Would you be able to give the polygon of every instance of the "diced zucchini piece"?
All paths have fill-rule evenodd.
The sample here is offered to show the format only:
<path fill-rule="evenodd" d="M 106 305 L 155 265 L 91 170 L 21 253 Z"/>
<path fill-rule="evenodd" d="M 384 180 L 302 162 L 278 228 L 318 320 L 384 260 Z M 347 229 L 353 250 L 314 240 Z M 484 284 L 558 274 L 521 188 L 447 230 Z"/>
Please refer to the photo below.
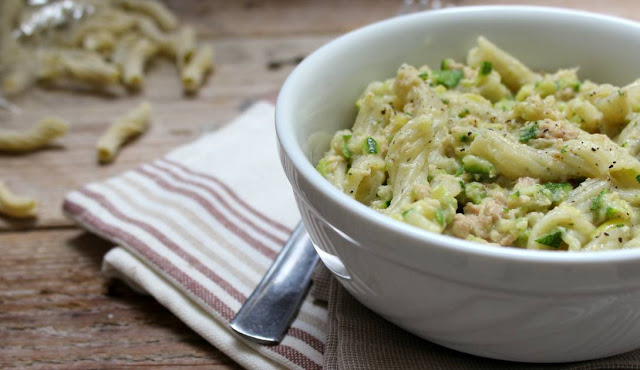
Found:
<path fill-rule="evenodd" d="M 317 171 L 325 177 L 327 176 L 328 166 L 329 164 L 327 159 L 325 158 L 323 158 L 319 160 L 317 165 L 316 167 Z"/>
<path fill-rule="evenodd" d="M 490 74 L 493 69 L 493 66 L 491 62 L 486 61 L 482 61 L 479 72 L 480 72 L 480 75 L 485 76 L 489 74 Z"/>
<path fill-rule="evenodd" d="M 485 159 L 478 157 L 474 155 L 466 155 L 462 160 L 464 170 L 469 173 L 474 174 L 484 175 L 490 178 L 497 176 L 497 171 L 495 167 L 492 163 Z"/>
<path fill-rule="evenodd" d="M 475 204 L 481 204 L 482 199 L 486 198 L 487 194 L 486 190 L 483 184 L 476 182 L 472 182 L 468 184 L 467 183 L 464 189 L 466 198 L 470 201 Z"/>

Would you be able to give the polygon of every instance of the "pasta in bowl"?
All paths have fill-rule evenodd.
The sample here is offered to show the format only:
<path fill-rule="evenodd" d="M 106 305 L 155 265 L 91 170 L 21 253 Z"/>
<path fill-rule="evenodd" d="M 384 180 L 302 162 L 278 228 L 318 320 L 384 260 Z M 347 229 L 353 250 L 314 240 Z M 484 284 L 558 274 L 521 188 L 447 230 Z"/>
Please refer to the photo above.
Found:
<path fill-rule="evenodd" d="M 468 52 L 466 65 L 451 59 L 443 59 L 439 71 L 425 66 L 418 68 L 405 64 L 400 67 L 395 78 L 371 83 L 357 101 L 358 113 L 352 128 L 338 131 L 331 141 L 329 150 L 317 164 L 317 170 L 335 186 L 358 201 L 389 216 L 429 231 L 475 241 L 533 249 L 581 251 L 640 247 L 640 162 L 637 158 L 640 147 L 640 85 L 635 82 L 622 87 L 579 80 L 577 68 L 561 69 L 553 73 L 537 73 L 481 35 L 477 45 Z"/>
<path fill-rule="evenodd" d="M 322 261 L 352 296 L 385 319 L 425 339 L 463 352 L 506 360 L 538 362 L 564 362 L 600 358 L 640 348 L 640 248 L 633 248 L 636 224 L 636 163 L 634 157 L 635 84 L 628 84 L 640 75 L 640 23 L 589 13 L 542 7 L 487 6 L 457 8 L 419 13 L 383 21 L 346 34 L 315 51 L 294 69 L 279 93 L 275 118 L 281 160 L 306 228 Z M 529 66 L 525 75 L 500 63 L 506 56 L 482 51 L 477 39 L 481 35 Z M 487 222 L 468 223 L 469 237 L 463 224 L 456 222 L 459 238 L 448 232 L 459 215 L 486 217 Z M 575 253 L 557 252 L 568 249 L 617 249 Z M 615 102 L 627 101 L 627 112 L 617 112 Z M 476 59 L 467 61 L 468 50 L 475 48 Z M 438 144 L 419 139 L 424 137 L 438 138 Z M 494 246 L 477 239 L 517 248 Z M 349 171 L 361 180 L 347 180 Z M 442 57 L 455 58 L 441 65 Z M 380 79 L 395 76 L 389 84 Z"/>

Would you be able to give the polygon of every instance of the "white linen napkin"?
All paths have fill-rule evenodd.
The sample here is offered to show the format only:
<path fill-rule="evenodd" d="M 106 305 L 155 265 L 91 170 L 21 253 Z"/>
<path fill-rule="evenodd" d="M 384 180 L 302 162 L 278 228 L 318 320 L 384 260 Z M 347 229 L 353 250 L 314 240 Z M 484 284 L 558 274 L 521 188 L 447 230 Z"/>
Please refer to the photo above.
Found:
<path fill-rule="evenodd" d="M 102 182 L 90 184 L 67 195 L 63 206 L 65 213 L 86 228 L 118 245 L 104 256 L 103 270 L 108 275 L 120 278 L 136 289 L 151 295 L 209 342 L 245 367 L 264 369 L 279 368 L 322 369 L 326 338 L 327 312 L 326 305 L 307 297 L 284 340 L 277 346 L 258 345 L 247 341 L 232 333 L 228 323 L 251 293 L 276 256 L 300 218 L 290 188 L 279 163 L 274 126 L 274 107 L 268 102 L 259 102 L 230 124 L 191 143 L 172 151 L 163 158 Z"/>

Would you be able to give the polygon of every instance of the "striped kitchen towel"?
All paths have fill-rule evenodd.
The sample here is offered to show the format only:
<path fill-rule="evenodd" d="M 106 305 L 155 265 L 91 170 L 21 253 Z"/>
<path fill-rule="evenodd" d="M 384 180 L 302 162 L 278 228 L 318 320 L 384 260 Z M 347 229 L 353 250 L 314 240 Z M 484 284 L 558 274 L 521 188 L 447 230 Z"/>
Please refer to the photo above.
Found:
<path fill-rule="evenodd" d="M 299 219 L 290 187 L 279 164 L 274 126 L 274 108 L 270 103 L 260 102 L 226 126 L 168 154 L 163 158 L 102 182 L 90 184 L 67 195 L 63 205 L 65 213 L 84 227 L 118 245 L 105 256 L 103 268 L 108 275 L 123 279 L 136 289 L 149 293 L 198 333 L 243 366 L 262 369 L 279 368 L 317 369 L 322 368 L 326 337 L 327 307 L 308 296 L 282 343 L 275 346 L 258 345 L 241 339 L 230 330 L 228 323 L 251 293 L 276 256 Z"/>

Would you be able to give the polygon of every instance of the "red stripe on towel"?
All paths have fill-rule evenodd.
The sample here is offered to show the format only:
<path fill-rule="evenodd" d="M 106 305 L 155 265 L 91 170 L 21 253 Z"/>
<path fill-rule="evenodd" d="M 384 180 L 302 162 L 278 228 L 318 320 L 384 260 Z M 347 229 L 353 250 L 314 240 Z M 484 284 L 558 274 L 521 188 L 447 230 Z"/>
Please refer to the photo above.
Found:
<path fill-rule="evenodd" d="M 162 162 L 180 169 L 187 173 L 200 178 L 204 180 L 213 182 L 223 188 L 228 194 L 230 196 L 247 210 L 268 224 L 275 228 L 288 234 L 294 231 L 276 221 L 254 208 L 247 203 L 230 188 L 227 184 L 213 176 L 194 171 L 185 166 L 166 158 L 163 158 L 159 160 Z"/>
<path fill-rule="evenodd" d="M 192 191 L 178 187 L 163 179 L 159 176 L 143 168 L 138 168 L 135 171 L 154 181 L 154 182 L 167 191 L 182 195 L 194 200 L 199 204 L 209 213 L 215 218 L 226 228 L 242 239 L 255 249 L 270 259 L 274 259 L 278 253 L 260 241 L 247 234 L 242 228 L 235 224 L 221 213 L 217 207 L 198 194 Z"/>

